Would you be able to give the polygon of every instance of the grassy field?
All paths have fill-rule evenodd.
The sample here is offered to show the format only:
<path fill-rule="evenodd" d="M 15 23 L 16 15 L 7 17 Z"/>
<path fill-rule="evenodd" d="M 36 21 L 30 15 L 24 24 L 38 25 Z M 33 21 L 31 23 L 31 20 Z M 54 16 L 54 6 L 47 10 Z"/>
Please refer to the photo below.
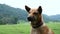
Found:
<path fill-rule="evenodd" d="M 29 34 L 30 32 L 30 27 L 29 23 L 21 23 L 21 24 L 9 25 L 0 25 L 0 34 Z M 50 28 L 56 33 L 54 34 L 60 34 L 60 23 L 47 23 L 47 24 L 49 27 Z"/>

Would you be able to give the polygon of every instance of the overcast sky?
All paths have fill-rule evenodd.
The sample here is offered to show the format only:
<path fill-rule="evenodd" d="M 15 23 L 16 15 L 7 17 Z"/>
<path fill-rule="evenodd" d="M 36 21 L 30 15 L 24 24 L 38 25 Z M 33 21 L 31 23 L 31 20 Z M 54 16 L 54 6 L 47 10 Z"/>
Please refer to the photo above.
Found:
<path fill-rule="evenodd" d="M 39 8 L 37 7 L 42 6 L 43 10 L 43 14 L 52 15 L 60 14 L 60 0 L 0 0 L 0 4 L 6 4 L 13 7 L 18 8 L 24 9 L 25 10 L 24 6 L 26 5 L 32 8 Z"/>

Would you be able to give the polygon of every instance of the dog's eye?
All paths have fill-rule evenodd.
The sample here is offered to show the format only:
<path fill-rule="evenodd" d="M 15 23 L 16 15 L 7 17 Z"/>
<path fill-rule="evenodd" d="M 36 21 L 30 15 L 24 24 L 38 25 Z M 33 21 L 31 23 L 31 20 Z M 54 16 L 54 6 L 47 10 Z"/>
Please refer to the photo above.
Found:
<path fill-rule="evenodd" d="M 34 13 L 35 15 L 39 13 Z"/>

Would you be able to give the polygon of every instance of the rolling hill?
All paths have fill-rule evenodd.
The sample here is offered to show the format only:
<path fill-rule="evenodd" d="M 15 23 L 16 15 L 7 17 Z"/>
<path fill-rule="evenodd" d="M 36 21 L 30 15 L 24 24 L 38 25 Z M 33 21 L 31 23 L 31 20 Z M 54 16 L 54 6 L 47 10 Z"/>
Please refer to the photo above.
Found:
<path fill-rule="evenodd" d="M 27 21 L 27 17 L 28 13 L 24 10 L 20 8 L 16 8 L 9 6 L 5 4 L 0 4 L 0 23 L 5 23 L 3 22 L 10 23 L 14 23 L 18 21 L 18 20 L 22 20 Z M 44 21 L 46 22 L 53 21 L 53 22 L 56 21 L 60 22 L 60 14 L 49 16 L 45 14 L 43 14 Z"/>

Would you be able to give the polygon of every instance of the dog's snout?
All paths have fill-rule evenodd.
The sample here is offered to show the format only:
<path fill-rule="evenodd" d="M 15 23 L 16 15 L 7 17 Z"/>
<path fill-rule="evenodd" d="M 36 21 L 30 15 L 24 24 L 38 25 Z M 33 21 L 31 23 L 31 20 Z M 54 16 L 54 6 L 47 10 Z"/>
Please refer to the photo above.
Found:
<path fill-rule="evenodd" d="M 32 21 L 32 17 L 28 17 L 28 19 L 27 17 L 28 21 Z"/>

